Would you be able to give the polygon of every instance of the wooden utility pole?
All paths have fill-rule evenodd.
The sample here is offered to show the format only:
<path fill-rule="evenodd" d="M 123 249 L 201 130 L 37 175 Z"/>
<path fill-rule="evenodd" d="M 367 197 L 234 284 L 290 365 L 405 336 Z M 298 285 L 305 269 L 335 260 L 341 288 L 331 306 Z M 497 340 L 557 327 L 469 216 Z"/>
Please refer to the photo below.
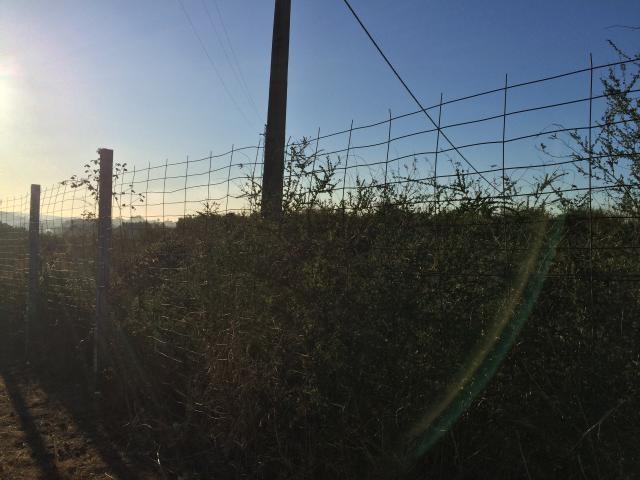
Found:
<path fill-rule="evenodd" d="M 288 70 L 290 26 L 291 0 L 276 0 L 274 18 L 268 112 L 265 146 L 264 168 L 262 190 L 262 215 L 266 218 L 272 218 L 280 216 L 282 212 L 282 204 L 284 165 Z"/>

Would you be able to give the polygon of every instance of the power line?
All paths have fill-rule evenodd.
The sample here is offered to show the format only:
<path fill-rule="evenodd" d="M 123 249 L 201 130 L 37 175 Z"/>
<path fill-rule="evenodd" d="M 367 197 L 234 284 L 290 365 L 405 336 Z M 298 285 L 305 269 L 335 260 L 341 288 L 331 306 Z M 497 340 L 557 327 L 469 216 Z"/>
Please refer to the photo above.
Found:
<path fill-rule="evenodd" d="M 235 107 L 246 121 L 248 123 L 253 126 L 253 122 L 250 121 L 227 86 L 221 74 L 211 56 L 196 28 L 184 5 L 182 0 L 177 0 L 189 24 L 209 62 L 225 91 Z"/>
<path fill-rule="evenodd" d="M 246 93 L 253 110 L 258 114 L 262 122 L 264 116 L 261 115 L 252 96 L 244 75 L 243 71 L 239 62 L 229 34 L 220 9 L 217 0 L 213 0 L 223 32 L 228 44 L 231 57 L 239 75 L 241 83 Z M 208 9 L 205 3 L 205 9 L 209 15 Z M 206 0 L 202 0 L 204 4 Z"/>
<path fill-rule="evenodd" d="M 233 62 L 216 26 L 205 0 L 201 0 L 201 2 L 205 11 L 212 29 L 235 78 L 236 82 L 240 85 L 247 100 L 252 109 L 256 114 L 259 120 L 263 122 L 263 120 L 257 108 L 245 81 L 244 80 L 242 72 L 237 65 Z M 229 42 L 228 35 L 226 40 Z M 221 16 L 220 18 L 222 22 Z"/>
<path fill-rule="evenodd" d="M 440 134 L 450 145 L 455 152 L 463 159 L 470 168 L 497 191 L 500 192 L 498 188 L 478 171 L 474 166 L 453 143 L 446 134 L 434 120 L 403 79 L 398 72 L 369 31 L 350 4 L 348 0 L 342 0 L 366 34 L 386 63 L 400 82 L 404 88 L 409 94 L 418 106 L 420 110 L 424 113 Z"/>

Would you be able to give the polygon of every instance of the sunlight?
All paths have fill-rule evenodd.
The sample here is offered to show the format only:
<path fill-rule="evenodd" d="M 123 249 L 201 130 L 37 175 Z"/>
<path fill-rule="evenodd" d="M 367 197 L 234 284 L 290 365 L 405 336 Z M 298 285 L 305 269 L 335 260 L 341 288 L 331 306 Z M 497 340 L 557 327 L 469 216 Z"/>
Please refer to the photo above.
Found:
<path fill-rule="evenodd" d="M 9 122 L 11 115 L 15 108 L 16 99 L 17 81 L 19 74 L 19 68 L 17 63 L 11 57 L 0 57 L 0 130 L 4 130 Z"/>

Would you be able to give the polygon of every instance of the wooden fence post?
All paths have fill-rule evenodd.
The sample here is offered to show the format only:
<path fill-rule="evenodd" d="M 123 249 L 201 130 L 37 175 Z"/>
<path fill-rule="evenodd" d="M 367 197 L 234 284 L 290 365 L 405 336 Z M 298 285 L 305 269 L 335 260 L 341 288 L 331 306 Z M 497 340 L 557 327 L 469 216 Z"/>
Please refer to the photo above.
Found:
<path fill-rule="evenodd" d="M 110 258 L 112 226 L 113 150 L 102 148 L 98 150 L 100 165 L 98 192 L 98 242 L 96 288 L 96 316 L 94 328 L 94 344 L 93 359 L 94 391 L 99 392 L 98 376 L 99 372 L 99 357 L 101 337 L 108 321 L 108 291 Z"/>
<path fill-rule="evenodd" d="M 29 249 L 27 315 L 25 321 L 25 357 L 28 361 L 30 340 L 29 331 L 30 327 L 36 324 L 38 317 L 38 313 L 40 301 L 39 296 L 40 258 L 40 196 L 41 190 L 40 185 L 32 184 L 30 198 L 29 232 L 28 247 Z"/>

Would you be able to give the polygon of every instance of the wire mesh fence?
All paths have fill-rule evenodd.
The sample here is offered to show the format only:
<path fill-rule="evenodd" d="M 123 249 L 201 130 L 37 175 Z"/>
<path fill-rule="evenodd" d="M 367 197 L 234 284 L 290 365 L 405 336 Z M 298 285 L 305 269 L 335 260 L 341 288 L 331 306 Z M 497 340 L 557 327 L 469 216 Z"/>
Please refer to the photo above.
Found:
<path fill-rule="evenodd" d="M 26 311 L 27 298 L 28 252 L 29 207 L 30 197 L 28 193 L 27 194 L 9 199 L 0 202 L 0 289 L 2 293 L 0 301 L 0 309 L 1 315 L 4 320 L 2 328 L 3 334 L 11 337 L 12 341 L 22 341 L 24 334 L 24 326 L 20 321 L 22 317 L 21 313 Z"/>
<path fill-rule="evenodd" d="M 96 193 L 85 185 L 73 187 L 72 181 L 65 181 L 44 188 L 41 193 L 40 230 L 40 252 L 41 264 L 40 273 L 39 325 L 33 325 L 34 335 L 39 330 L 41 341 L 39 349 L 55 357 L 70 356 L 69 360 L 81 364 L 86 360 L 77 353 L 91 348 L 95 317 L 97 238 L 97 226 Z M 67 343 L 75 348 L 61 349 L 59 345 Z"/>
<path fill-rule="evenodd" d="M 416 418 L 421 408 L 411 389 L 435 391 L 456 380 L 456 373 L 474 348 L 477 354 L 456 388 L 474 398 L 493 374 L 532 311 L 560 310 L 574 319 L 566 332 L 545 335 L 587 335 L 589 358 L 598 358 L 609 346 L 600 333 L 619 321 L 621 344 L 631 344 L 636 335 L 623 322 L 639 314 L 640 191 L 637 108 L 620 108 L 621 104 L 638 105 L 640 91 L 633 80 L 612 85 L 611 78 L 623 78 L 638 62 L 633 59 L 582 69 L 529 82 L 505 83 L 499 88 L 451 100 L 443 96 L 427 109 L 437 124 L 432 126 L 420 110 L 331 132 L 290 140 L 286 148 L 282 220 L 268 223 L 259 219 L 264 151 L 261 139 L 254 146 L 232 147 L 222 153 L 155 164 L 114 163 L 112 192 L 100 192 L 98 160 L 87 162 L 83 173 L 43 190 L 41 201 L 41 322 L 69 345 L 69 361 L 87 364 L 97 322 L 96 301 L 100 221 L 108 220 L 111 230 L 109 310 L 103 322 L 117 326 L 102 342 L 105 354 L 131 390 L 159 391 L 194 417 L 232 431 L 243 403 L 233 404 L 231 386 L 243 374 L 276 396 L 279 387 L 266 379 L 294 376 L 315 367 L 313 379 L 329 389 L 341 384 L 334 378 L 324 378 L 319 365 L 339 372 L 379 400 L 380 425 L 371 426 L 370 437 L 384 444 L 385 433 Z M 28 210 L 27 196 L 1 204 L 0 261 L 3 310 L 17 315 L 25 306 Z M 451 426 L 431 420 L 421 433 L 423 450 Z M 97 208 L 100 195 L 111 197 L 113 218 L 101 219 Z M 389 360 L 397 366 L 381 373 L 370 365 L 372 358 Z M 355 372 L 330 364 L 337 354 L 347 357 Z M 628 369 L 631 347 L 615 360 L 617 369 Z M 422 379 L 405 374 L 417 365 L 429 373 Z M 335 397 L 355 395 L 355 386 L 344 386 Z M 390 389 L 369 391 L 375 380 Z M 399 419 L 397 397 L 401 396 L 404 419 Z"/>
<path fill-rule="evenodd" d="M 393 199 L 385 198 L 390 192 L 404 195 L 402 202 L 429 212 L 470 202 L 472 194 L 494 210 L 534 207 L 588 206 L 592 208 L 620 209 L 622 196 L 634 198 L 636 185 L 633 172 L 634 155 L 600 149 L 601 136 L 634 123 L 633 114 L 604 118 L 608 103 L 616 100 L 595 77 L 608 70 L 623 69 L 634 61 L 628 60 L 579 70 L 534 81 L 512 84 L 505 80 L 504 87 L 450 100 L 443 99 L 426 109 L 440 123 L 431 127 L 421 111 L 389 117 L 385 120 L 361 125 L 352 124 L 348 129 L 305 137 L 287 144 L 284 207 L 289 209 L 321 206 L 349 211 L 358 208 L 357 203 L 365 193 L 371 205 L 392 204 Z M 248 213 L 256 211 L 260 201 L 263 146 L 233 147 L 223 153 L 175 162 L 121 167 L 114 189 L 116 217 L 125 222 L 144 220 L 172 226 L 179 219 L 211 207 L 222 213 Z M 624 89 L 626 99 L 637 99 L 639 88 Z M 614 162 L 615 171 L 611 171 L 605 161 Z"/>

